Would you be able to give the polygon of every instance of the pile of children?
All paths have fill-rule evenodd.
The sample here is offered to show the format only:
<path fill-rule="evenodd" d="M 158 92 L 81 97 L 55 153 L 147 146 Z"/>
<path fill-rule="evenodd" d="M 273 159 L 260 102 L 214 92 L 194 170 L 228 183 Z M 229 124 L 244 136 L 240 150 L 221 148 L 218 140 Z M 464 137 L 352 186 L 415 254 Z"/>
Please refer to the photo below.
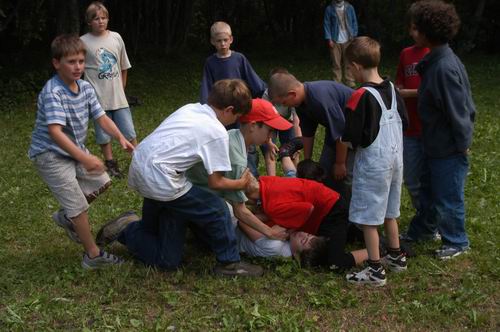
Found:
<path fill-rule="evenodd" d="M 84 246 L 82 267 L 90 269 L 123 263 L 122 259 L 103 250 L 104 246 L 118 240 L 142 263 L 165 269 L 177 269 L 182 262 L 185 237 L 188 228 L 216 254 L 215 274 L 233 276 L 260 276 L 263 272 L 262 267 L 241 261 L 240 252 L 255 256 L 295 256 L 305 265 L 323 265 L 342 271 L 367 262 L 363 270 L 346 274 L 347 282 L 380 286 L 386 283 L 386 270 L 400 272 L 407 269 L 406 254 L 401 250 L 398 226 L 402 181 L 406 182 L 416 213 L 402 241 L 417 241 L 441 238 L 443 246 L 435 252 L 438 258 L 449 259 L 467 251 L 470 245 L 465 230 L 464 187 L 468 166 L 468 150 L 471 144 L 475 109 L 465 68 L 447 44 L 457 32 L 460 22 L 453 5 L 437 0 L 424 0 L 412 4 L 409 10 L 411 35 L 416 44 L 401 53 L 396 84 L 379 76 L 380 44 L 369 37 L 354 37 L 345 50 L 348 67 L 354 78 L 361 86 L 356 90 L 334 81 L 301 82 L 284 69 L 273 70 L 268 86 L 260 79 L 244 55 L 230 49 L 233 38 L 228 23 L 216 22 L 211 29 L 211 42 L 218 51 L 207 59 L 203 73 L 200 102 L 183 106 L 168 117 L 138 145 L 130 111 L 124 91 L 130 64 L 120 35 L 107 29 L 109 15 L 102 3 L 94 2 L 87 8 L 86 19 L 91 31 L 83 36 L 60 35 L 52 43 L 52 62 L 57 72 L 45 85 L 38 98 L 38 110 L 29 153 L 38 172 L 62 207 L 53 216 L 55 223 L 66 231 L 70 238 Z M 111 137 L 117 139 L 123 149 L 133 153 L 128 176 L 128 185 L 143 196 L 142 218 L 129 211 L 105 224 L 93 240 L 88 215 L 89 204 L 112 183 L 106 171 L 116 177 L 122 176 L 111 150 Z M 90 153 L 85 146 L 89 118 L 95 121 L 97 143 L 101 145 L 105 162 Z M 264 147 L 267 176 L 253 177 L 247 168 L 257 169 L 252 162 L 257 146 Z M 362 232 L 366 248 L 346 253 L 345 248 L 350 230 Z M 318 125 L 325 127 L 325 137 L 319 163 L 311 161 Z M 275 177 L 275 160 L 279 156 L 286 177 Z M 384 224 L 386 247 L 382 255 L 378 230 Z M 298 164 L 298 151 L 303 148 L 305 160 Z M 275 146 L 277 132 L 282 146 Z"/>

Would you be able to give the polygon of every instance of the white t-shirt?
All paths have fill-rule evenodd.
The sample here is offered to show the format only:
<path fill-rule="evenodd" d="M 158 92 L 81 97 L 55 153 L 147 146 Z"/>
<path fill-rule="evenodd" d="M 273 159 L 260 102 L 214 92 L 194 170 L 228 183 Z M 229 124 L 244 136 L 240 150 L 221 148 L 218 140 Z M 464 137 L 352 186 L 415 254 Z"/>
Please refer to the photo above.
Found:
<path fill-rule="evenodd" d="M 335 6 L 336 13 L 338 18 L 339 26 L 339 32 L 338 36 L 337 43 L 342 44 L 348 41 L 349 40 L 349 36 L 347 30 L 347 25 L 345 11 L 346 6 L 343 4 L 340 6 Z"/>
<path fill-rule="evenodd" d="M 226 129 L 217 118 L 215 112 L 210 106 L 197 103 L 186 105 L 176 111 L 166 119 L 147 137 L 139 144 L 134 152 L 129 171 L 129 178 L 128 183 L 130 187 L 138 191 L 144 197 L 160 201 L 171 201 L 183 195 L 191 189 L 192 185 L 187 179 L 184 172 L 197 163 L 202 162 L 209 175 L 217 171 L 225 172 L 231 170 L 229 154 L 228 135 Z"/>
<path fill-rule="evenodd" d="M 117 32 L 109 31 L 103 36 L 98 36 L 88 33 L 80 37 L 85 44 L 86 52 L 84 78 L 91 83 L 95 90 L 102 107 L 105 110 L 116 110 L 122 108 L 128 107 L 128 105 L 123 87 L 121 71 L 132 68 L 126 52 L 125 45 L 121 37 Z"/>

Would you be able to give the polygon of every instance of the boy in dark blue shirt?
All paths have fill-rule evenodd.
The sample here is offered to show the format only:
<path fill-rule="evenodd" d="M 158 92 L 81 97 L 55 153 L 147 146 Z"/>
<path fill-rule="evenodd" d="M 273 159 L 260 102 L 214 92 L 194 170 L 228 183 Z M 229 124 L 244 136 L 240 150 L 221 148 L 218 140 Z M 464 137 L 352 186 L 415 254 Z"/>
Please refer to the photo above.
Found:
<path fill-rule="evenodd" d="M 449 259 L 469 250 L 469 242 L 465 229 L 464 186 L 468 169 L 468 152 L 472 139 L 475 108 L 472 98 L 469 80 L 464 66 L 447 44 L 456 34 L 460 24 L 460 20 L 453 5 L 438 1 L 421 1 L 413 4 L 409 11 L 411 22 L 417 32 L 416 39 L 431 50 L 416 67 L 422 79 L 418 92 L 419 98 L 418 111 L 422 124 L 422 137 L 425 155 L 425 163 L 421 181 L 420 198 L 421 210 L 412 221 L 406 236 L 406 240 L 424 240 L 431 239 L 437 230 L 441 235 L 443 244 L 436 252 L 436 256 L 441 259 Z"/>
<path fill-rule="evenodd" d="M 326 81 L 300 82 L 291 73 L 278 73 L 271 76 L 268 91 L 273 102 L 290 107 L 295 107 L 300 120 L 304 149 L 304 159 L 312 159 L 315 134 L 319 124 L 325 127 L 325 139 L 320 159 L 320 164 L 327 172 L 326 184 L 334 189 L 349 201 L 350 197 L 349 181 L 350 177 L 348 173 L 349 164 L 347 147 L 339 141 L 344 132 L 345 120 L 343 111 L 354 90 L 334 81 Z"/>

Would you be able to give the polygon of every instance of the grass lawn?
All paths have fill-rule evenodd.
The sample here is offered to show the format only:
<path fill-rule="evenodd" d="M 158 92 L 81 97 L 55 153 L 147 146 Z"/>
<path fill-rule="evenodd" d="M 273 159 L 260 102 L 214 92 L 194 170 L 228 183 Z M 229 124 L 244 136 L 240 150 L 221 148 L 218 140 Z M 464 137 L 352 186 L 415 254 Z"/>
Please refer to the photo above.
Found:
<path fill-rule="evenodd" d="M 409 261 L 409 271 L 400 275 L 388 274 L 388 286 L 378 289 L 353 287 L 345 282 L 344 276 L 322 271 L 301 270 L 292 260 L 252 260 L 265 266 L 267 272 L 262 279 L 218 279 L 210 273 L 215 260 L 211 253 L 203 253 L 193 245 L 187 245 L 184 267 L 176 272 L 165 273 L 151 269 L 133 261 L 124 248 L 117 245 L 109 249 L 131 261 L 118 268 L 89 272 L 80 267 L 82 249 L 69 241 L 64 232 L 52 222 L 51 215 L 59 206 L 36 173 L 27 156 L 35 115 L 35 97 L 27 97 L 24 104 L 13 109 L 3 109 L 0 113 L 0 136 L 2 144 L 0 170 L 0 330 L 110 330 L 267 330 L 271 331 L 336 330 L 449 330 L 500 330 L 499 308 L 500 268 L 499 249 L 500 241 L 500 208 L 498 192 L 500 185 L 499 134 L 500 84 L 498 58 L 478 55 L 464 59 L 471 81 L 477 110 L 475 134 L 470 160 L 471 165 L 466 187 L 467 227 L 472 249 L 468 254 L 448 262 L 440 262 L 428 254 L 440 244 L 430 243 L 416 247 L 419 256 Z M 197 100 L 203 57 L 136 63 L 130 74 L 128 93 L 140 97 L 145 104 L 132 111 L 139 138 L 144 138 L 170 113 L 184 104 Z M 301 80 L 329 79 L 330 75 L 326 55 L 310 55 L 304 56 L 249 56 L 257 71 L 265 79 L 269 70 L 278 65 L 285 66 Z M 94 232 L 107 220 L 128 209 L 141 210 L 141 197 L 126 187 L 126 180 L 119 180 L 91 205 L 90 214 Z M 402 203 L 401 229 L 405 229 L 413 213 L 408 197 L 405 192 Z M 92 129 L 88 142 L 89 149 L 99 155 Z M 380 71 L 385 74 L 393 74 L 395 57 Z M 125 153 L 115 152 L 122 166 L 128 166 L 129 158 Z"/>

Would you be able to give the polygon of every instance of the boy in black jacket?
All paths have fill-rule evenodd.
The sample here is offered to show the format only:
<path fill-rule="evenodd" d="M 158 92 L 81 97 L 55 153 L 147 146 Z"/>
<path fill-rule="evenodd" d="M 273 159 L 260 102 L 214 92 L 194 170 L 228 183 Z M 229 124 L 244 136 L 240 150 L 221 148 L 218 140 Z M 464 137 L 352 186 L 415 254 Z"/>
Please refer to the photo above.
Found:
<path fill-rule="evenodd" d="M 442 247 L 436 251 L 436 256 L 441 259 L 448 259 L 459 255 L 469 249 L 469 242 L 465 229 L 464 186 L 468 169 L 468 152 L 472 139 L 475 108 L 472 98 L 469 80 L 464 66 L 447 44 L 456 34 L 460 24 L 460 20 L 453 5 L 438 1 L 420 1 L 413 4 L 409 11 L 411 23 L 417 32 L 417 38 L 421 40 L 423 45 L 430 48 L 431 52 L 423 58 L 416 68 L 422 78 L 418 93 L 419 97 L 418 112 L 422 123 L 424 152 L 426 157 L 421 181 L 420 198 L 421 209 L 411 222 L 406 236 L 406 240 L 429 240 L 437 230 L 442 238 Z"/>

